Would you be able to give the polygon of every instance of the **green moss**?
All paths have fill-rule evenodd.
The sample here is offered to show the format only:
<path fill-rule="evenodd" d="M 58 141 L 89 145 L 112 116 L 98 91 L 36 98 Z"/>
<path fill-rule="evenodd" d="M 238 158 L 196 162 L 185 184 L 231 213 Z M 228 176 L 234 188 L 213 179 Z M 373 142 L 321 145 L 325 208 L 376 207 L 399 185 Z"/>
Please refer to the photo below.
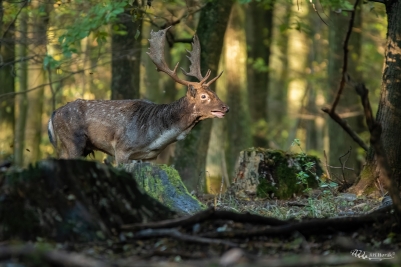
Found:
<path fill-rule="evenodd" d="M 323 172 L 320 166 L 319 159 L 315 156 L 306 155 L 301 153 L 289 153 L 281 150 L 277 150 L 258 148 L 251 148 L 245 151 L 250 157 L 252 152 L 256 152 L 258 154 L 263 154 L 264 158 L 260 163 L 258 171 L 259 175 L 259 184 L 257 187 L 257 196 L 263 198 L 273 195 L 281 199 L 290 197 L 294 194 L 302 193 L 305 189 L 306 185 L 299 183 L 299 179 L 297 178 L 297 174 L 302 171 L 307 174 L 307 184 L 309 188 L 313 188 L 319 186 L 315 176 L 319 177 Z M 314 168 L 309 172 L 304 165 L 309 162 L 314 162 Z"/>
<path fill-rule="evenodd" d="M 164 165 L 143 164 L 134 170 L 134 176 L 138 183 L 144 191 L 152 197 L 171 209 L 180 212 L 188 210 L 190 214 L 192 211 L 199 211 L 206 207 L 190 194 L 184 185 L 177 170 L 170 166 Z"/>

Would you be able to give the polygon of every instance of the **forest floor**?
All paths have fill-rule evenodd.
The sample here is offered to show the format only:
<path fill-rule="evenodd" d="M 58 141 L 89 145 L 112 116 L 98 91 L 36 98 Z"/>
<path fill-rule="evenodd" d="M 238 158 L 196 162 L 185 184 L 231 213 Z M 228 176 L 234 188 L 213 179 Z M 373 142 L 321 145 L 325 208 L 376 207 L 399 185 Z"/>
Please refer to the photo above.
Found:
<path fill-rule="evenodd" d="M 287 201 L 260 199 L 238 198 L 228 193 L 223 195 L 199 197 L 207 205 L 216 207 L 188 217 L 149 224 L 140 224 L 128 226 L 124 233 L 114 240 L 108 240 L 104 242 L 80 243 L 51 243 L 40 239 L 28 246 L 24 245 L 9 246 L 12 242 L 0 243 L 0 266 L 45 266 L 35 264 L 33 258 L 38 262 L 48 262 L 48 266 L 212 266 L 340 266 L 365 266 L 380 263 L 389 266 L 400 266 L 401 258 L 397 252 L 401 245 L 399 223 L 391 213 L 391 206 L 379 208 L 383 204 L 381 199 L 359 198 L 352 194 L 334 194 L 316 190 L 307 197 L 300 197 Z M 230 211 L 246 213 L 238 216 Z M 37 251 L 41 251 L 40 258 Z"/>

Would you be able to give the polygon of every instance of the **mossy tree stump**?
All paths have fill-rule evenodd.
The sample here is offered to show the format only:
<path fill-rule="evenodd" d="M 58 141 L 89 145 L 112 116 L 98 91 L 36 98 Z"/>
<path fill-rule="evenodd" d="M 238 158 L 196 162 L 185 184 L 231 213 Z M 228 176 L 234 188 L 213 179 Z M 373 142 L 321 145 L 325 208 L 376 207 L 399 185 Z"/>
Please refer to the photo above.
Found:
<path fill-rule="evenodd" d="M 180 178 L 177 170 L 172 167 L 165 165 L 158 165 L 150 163 L 136 163 L 132 164 L 126 165 L 125 169 L 132 174 L 141 188 L 149 195 L 179 214 L 184 215 L 192 214 L 200 211 L 206 208 L 202 203 L 190 194 Z"/>
<path fill-rule="evenodd" d="M 236 165 L 234 178 L 232 186 L 235 192 L 243 194 L 256 196 L 262 198 L 269 197 L 273 197 L 281 199 L 286 199 L 303 192 L 307 187 L 314 188 L 318 186 L 318 179 L 323 174 L 317 157 L 304 154 L 291 153 L 279 150 L 256 148 L 250 148 L 240 152 Z M 300 171 L 304 173 L 306 184 L 301 182 L 299 178 Z M 306 165 L 313 165 L 313 167 L 308 169 Z"/>

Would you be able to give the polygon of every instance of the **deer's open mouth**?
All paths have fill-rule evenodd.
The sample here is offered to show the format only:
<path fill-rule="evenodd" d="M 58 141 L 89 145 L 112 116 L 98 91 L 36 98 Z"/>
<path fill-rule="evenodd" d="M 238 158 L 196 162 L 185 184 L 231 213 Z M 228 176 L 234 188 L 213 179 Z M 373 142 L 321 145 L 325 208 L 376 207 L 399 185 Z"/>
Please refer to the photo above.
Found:
<path fill-rule="evenodd" d="M 211 113 L 216 117 L 220 118 L 224 118 L 225 114 L 225 112 L 221 111 L 212 111 Z"/>

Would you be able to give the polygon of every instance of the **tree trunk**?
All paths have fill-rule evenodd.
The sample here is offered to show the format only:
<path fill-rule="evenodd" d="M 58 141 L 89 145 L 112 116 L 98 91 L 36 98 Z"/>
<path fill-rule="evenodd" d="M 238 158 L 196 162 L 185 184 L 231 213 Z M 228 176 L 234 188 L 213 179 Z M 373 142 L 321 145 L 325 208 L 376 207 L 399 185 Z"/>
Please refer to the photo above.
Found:
<path fill-rule="evenodd" d="M 211 77 L 215 77 L 217 74 L 218 65 L 222 49 L 223 39 L 225 33 L 229 15 L 234 1 L 232 0 L 226 0 L 224 1 L 212 1 L 207 3 L 202 10 L 201 13 L 197 32 L 202 50 L 201 55 L 201 64 L 202 74 L 205 74 L 207 69 L 211 69 Z M 194 127 L 188 136 L 184 140 L 177 143 L 176 148 L 174 164 L 179 172 L 182 179 L 189 190 L 194 190 L 197 186 L 199 178 L 204 182 L 205 173 L 206 159 L 212 123 L 212 120 L 206 120 Z M 214 90 L 215 83 L 211 85 Z M 204 186 L 199 189 L 205 190 Z"/>
<path fill-rule="evenodd" d="M 310 31 L 308 35 L 309 36 L 310 44 L 308 47 L 309 50 L 306 67 L 310 70 L 309 78 L 307 80 L 307 88 L 308 92 L 307 99 L 307 104 L 305 108 L 310 117 L 306 119 L 305 127 L 306 129 L 306 150 L 321 151 L 324 146 L 323 141 L 324 135 L 323 128 L 324 122 L 322 117 L 318 116 L 321 111 L 318 108 L 316 102 L 319 92 L 318 88 L 324 88 L 325 85 L 321 82 L 323 80 L 318 78 L 320 74 L 315 72 L 316 64 L 321 64 L 324 59 L 322 37 L 321 39 L 322 31 L 322 20 L 318 16 L 317 17 L 312 5 L 308 5 L 308 20 L 310 25 Z"/>
<path fill-rule="evenodd" d="M 25 134 L 27 115 L 28 101 L 26 92 L 16 96 L 16 115 L 14 147 L 14 164 L 19 167 L 22 167 L 24 163 L 24 158 L 25 138 L 24 134 Z M 18 29 L 18 35 L 17 58 L 25 58 L 27 55 L 27 51 L 26 47 L 27 41 L 27 21 L 28 17 L 26 7 L 21 12 L 17 25 Z M 27 61 L 23 61 L 18 64 L 16 68 L 17 76 L 18 92 L 22 92 L 27 90 L 27 81 L 28 77 L 27 68 Z"/>
<path fill-rule="evenodd" d="M 15 26 L 14 22 L 10 24 L 4 22 L 3 11 L 7 8 L 4 3 L 0 0 L 0 67 L 0 79 L 1 83 L 0 90 L 0 95 L 15 92 L 14 83 L 15 75 L 14 64 L 10 64 L 15 60 L 15 42 L 14 40 Z M 0 160 L 1 160 L 11 155 L 13 150 L 14 122 L 14 102 L 12 97 L 8 97 L 0 99 L 0 129 L 2 129 L 0 133 Z"/>
<path fill-rule="evenodd" d="M 401 128 L 399 125 L 401 118 L 401 98 L 399 97 L 401 90 L 401 60 L 400 56 L 401 52 L 401 2 L 388 0 L 386 3 L 387 21 L 388 20 L 386 48 L 380 100 L 377 112 L 376 121 L 382 125 L 382 132 L 380 140 L 386 155 L 391 172 L 389 175 L 391 179 L 397 179 L 396 182 L 400 185 L 401 170 L 401 166 L 400 162 L 401 158 Z M 374 155 L 374 151 L 370 149 L 367 155 L 366 163 L 361 173 L 361 178 L 357 185 L 353 189 L 359 194 L 365 194 L 376 190 L 374 183 L 379 176 L 380 179 L 380 173 L 377 167 Z M 383 186 L 385 181 L 379 179 Z"/>
<path fill-rule="evenodd" d="M 287 122 L 287 111 L 288 101 L 287 97 L 288 93 L 289 77 L 289 54 L 288 56 L 289 48 L 289 29 L 279 31 L 277 39 L 278 39 L 277 44 L 279 52 L 278 58 L 281 64 L 276 67 L 279 70 L 275 73 L 276 79 L 273 87 L 276 88 L 270 93 L 269 110 L 269 124 L 274 126 L 274 128 L 270 129 L 272 131 L 271 135 L 276 143 L 276 147 L 285 147 L 288 139 L 282 135 L 282 131 L 288 131 L 290 127 Z M 283 3 L 277 10 L 284 9 L 281 13 L 279 23 L 285 26 L 289 26 L 292 13 L 291 8 L 291 4 L 287 3 Z"/>
<path fill-rule="evenodd" d="M 329 29 L 329 46 L 328 75 L 330 87 L 329 93 L 327 96 L 328 103 L 332 103 L 340 83 L 344 53 L 343 46 L 350 19 L 350 14 L 346 16 L 331 11 L 330 16 L 331 21 Z M 346 167 L 352 168 L 356 171 L 345 171 L 345 179 L 349 182 L 354 181 L 360 168 L 357 151 L 359 147 L 345 131 L 341 129 L 337 123 L 330 119 L 328 123 L 329 137 L 329 165 L 334 166 L 341 166 L 339 158 L 345 154 L 352 148 L 349 158 L 346 163 Z M 347 122 L 356 133 L 359 133 L 366 129 L 363 122 L 362 108 L 358 97 L 353 88 L 347 87 L 343 92 L 338 106 L 336 110 Z M 353 80 L 358 81 L 361 75 L 358 71 L 359 63 L 361 52 L 361 31 L 357 30 L 361 28 L 361 9 L 359 5 L 355 15 L 354 28 L 348 46 L 349 51 L 348 62 L 348 69 L 347 73 Z M 342 175 L 341 170 L 337 169 L 336 176 L 341 177 Z M 331 172 L 335 172 L 334 168 Z M 341 160 L 344 162 L 345 158 Z"/>
<path fill-rule="evenodd" d="M 127 11 L 119 15 L 120 20 L 118 25 L 124 25 L 119 30 L 124 30 L 128 33 L 125 35 L 121 35 L 114 32 L 112 35 L 112 71 L 111 94 L 111 99 L 136 99 L 140 97 L 140 68 L 142 28 L 142 18 L 138 18 L 134 23 L 132 20 L 132 15 Z"/>
<path fill-rule="evenodd" d="M 270 60 L 270 47 L 272 39 L 273 23 L 273 9 L 274 1 L 268 5 L 253 1 L 247 7 L 246 20 L 246 35 L 248 50 L 248 61 L 251 60 L 251 62 L 247 67 L 247 83 L 249 95 L 249 105 L 252 118 L 252 123 L 254 128 L 253 133 L 253 146 L 258 147 L 268 147 L 267 132 L 268 111 L 269 83 L 269 71 L 268 71 Z"/>
<path fill-rule="evenodd" d="M 28 73 L 28 89 L 38 88 L 28 93 L 28 109 L 29 115 L 27 118 L 25 137 L 26 143 L 26 149 L 25 153 L 24 164 L 32 163 L 40 159 L 41 155 L 40 146 L 42 134 L 42 113 L 43 109 L 44 87 L 42 86 L 46 81 L 45 72 L 43 68 L 42 58 L 31 63 Z M 32 41 L 29 45 L 29 51 L 31 51 L 37 55 L 45 55 L 47 50 L 46 46 L 47 44 L 47 34 L 48 12 L 46 15 L 38 14 L 40 9 L 46 10 L 47 6 L 47 2 L 43 3 L 38 1 L 31 1 L 31 14 L 29 27 L 30 27 L 28 38 Z"/>
<path fill-rule="evenodd" d="M 230 114 L 226 117 L 227 139 L 228 143 L 226 151 L 228 174 L 231 175 L 234 173 L 234 167 L 240 151 L 252 146 L 252 141 L 251 130 L 249 126 L 251 121 L 249 112 L 248 101 L 248 96 L 246 78 L 246 45 L 244 23 L 245 25 L 245 17 L 243 5 L 236 3 L 233 7 L 227 29 L 225 40 L 225 59 L 227 83 L 227 103 L 230 108 Z"/>

